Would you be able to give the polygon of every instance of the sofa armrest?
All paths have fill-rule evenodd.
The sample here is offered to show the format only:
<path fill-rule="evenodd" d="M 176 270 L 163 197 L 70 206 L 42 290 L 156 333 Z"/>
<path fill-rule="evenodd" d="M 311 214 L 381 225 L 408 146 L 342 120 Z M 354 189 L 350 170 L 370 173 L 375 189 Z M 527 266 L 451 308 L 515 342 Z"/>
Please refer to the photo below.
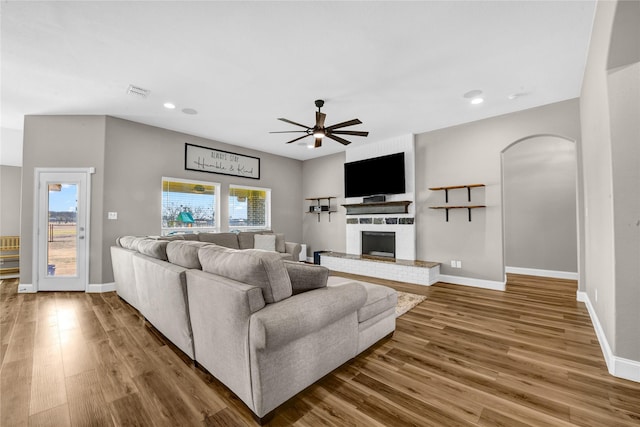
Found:
<path fill-rule="evenodd" d="M 313 265 L 290 261 L 283 261 L 290 278 L 292 286 L 292 290 L 294 295 L 314 289 L 326 287 L 329 274 L 329 269 L 319 265 Z"/>
<path fill-rule="evenodd" d="M 252 347 L 259 349 L 276 348 L 323 328 L 358 310 L 365 303 L 367 296 L 365 288 L 355 282 L 338 287 L 326 287 L 299 294 L 274 304 L 270 304 L 251 316 L 250 327 L 250 340 Z"/>
<path fill-rule="evenodd" d="M 203 366 L 214 376 L 228 387 L 252 409 L 253 405 L 251 390 L 250 359 L 248 345 L 249 325 L 251 314 L 262 309 L 265 304 L 261 289 L 227 278 L 198 270 L 187 270 L 186 275 L 189 310 L 193 335 L 195 354 L 195 360 Z"/>
<path fill-rule="evenodd" d="M 289 242 L 285 242 L 285 253 L 288 253 L 292 255 L 293 261 L 298 261 L 302 247 L 301 248 L 301 244 L 297 243 Z"/>

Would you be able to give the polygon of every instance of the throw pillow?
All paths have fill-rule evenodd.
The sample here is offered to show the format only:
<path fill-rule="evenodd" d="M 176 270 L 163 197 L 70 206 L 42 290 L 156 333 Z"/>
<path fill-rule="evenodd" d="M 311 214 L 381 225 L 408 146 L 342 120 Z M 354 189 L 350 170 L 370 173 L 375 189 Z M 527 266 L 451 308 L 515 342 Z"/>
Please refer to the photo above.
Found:
<path fill-rule="evenodd" d="M 254 234 L 254 249 L 258 249 L 275 252 L 276 250 L 276 235 L 272 234 L 263 234 L 265 235 L 258 234 Z"/>
<path fill-rule="evenodd" d="M 239 249 L 253 249 L 254 241 L 254 235 L 258 233 L 255 232 L 240 232 L 237 236 L 239 247 Z"/>
<path fill-rule="evenodd" d="M 288 261 L 284 260 L 284 264 L 289 275 L 292 286 L 292 291 L 294 295 L 311 290 L 326 287 L 329 275 L 329 271 L 326 267 L 318 265 L 311 265 L 298 262 Z"/>

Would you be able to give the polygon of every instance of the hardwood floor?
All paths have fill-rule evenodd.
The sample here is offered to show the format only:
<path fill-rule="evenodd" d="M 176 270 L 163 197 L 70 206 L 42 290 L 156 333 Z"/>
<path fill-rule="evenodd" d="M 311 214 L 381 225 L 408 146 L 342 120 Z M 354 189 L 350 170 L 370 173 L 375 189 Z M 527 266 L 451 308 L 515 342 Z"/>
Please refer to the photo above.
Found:
<path fill-rule="evenodd" d="M 313 385 L 280 407 L 270 425 L 327 426 L 640 426 L 640 384 L 615 378 L 609 375 L 585 305 L 575 301 L 576 282 L 571 281 L 511 275 L 505 293 L 440 283 L 427 287 L 378 280 L 399 290 L 427 295 L 427 300 L 398 319 L 394 337 L 382 342 Z M 103 426 L 255 426 L 250 412 L 224 385 L 196 367 L 143 320 L 136 311 L 114 294 L 63 293 L 17 294 L 17 280 L 0 282 L 0 358 L 0 425 Z"/>

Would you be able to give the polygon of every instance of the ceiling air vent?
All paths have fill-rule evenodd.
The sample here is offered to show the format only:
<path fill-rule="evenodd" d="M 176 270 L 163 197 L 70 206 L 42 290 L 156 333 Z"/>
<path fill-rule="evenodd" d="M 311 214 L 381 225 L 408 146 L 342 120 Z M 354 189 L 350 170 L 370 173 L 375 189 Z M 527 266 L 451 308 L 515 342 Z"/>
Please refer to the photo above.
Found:
<path fill-rule="evenodd" d="M 127 94 L 136 96 L 144 98 L 146 98 L 150 92 L 150 91 L 130 84 L 127 90 Z"/>

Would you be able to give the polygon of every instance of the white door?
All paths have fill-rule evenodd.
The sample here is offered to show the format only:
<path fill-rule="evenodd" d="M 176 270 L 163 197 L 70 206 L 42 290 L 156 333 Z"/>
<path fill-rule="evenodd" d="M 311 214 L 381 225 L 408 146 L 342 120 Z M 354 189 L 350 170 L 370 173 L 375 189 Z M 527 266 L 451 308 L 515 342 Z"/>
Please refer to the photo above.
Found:
<path fill-rule="evenodd" d="M 85 291 L 88 283 L 88 254 L 89 220 L 88 216 L 90 175 L 87 171 L 77 172 L 68 170 L 54 171 L 36 171 L 37 196 L 36 223 L 37 256 L 34 265 L 34 275 L 37 291 Z"/>

